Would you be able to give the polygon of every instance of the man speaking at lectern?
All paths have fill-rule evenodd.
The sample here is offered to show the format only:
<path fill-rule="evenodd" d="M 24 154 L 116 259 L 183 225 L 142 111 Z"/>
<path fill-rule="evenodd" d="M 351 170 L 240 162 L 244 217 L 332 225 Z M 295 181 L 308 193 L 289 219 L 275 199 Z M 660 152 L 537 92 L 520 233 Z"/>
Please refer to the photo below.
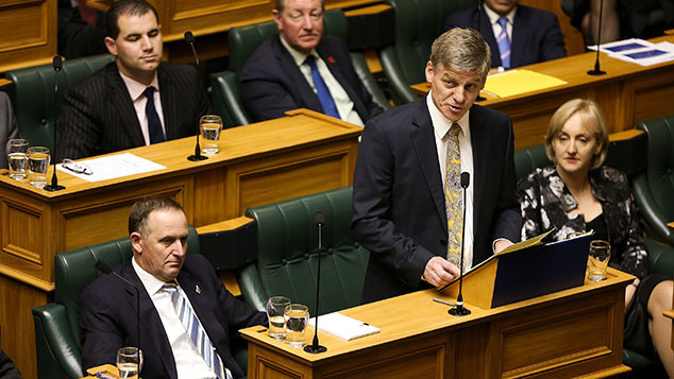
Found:
<path fill-rule="evenodd" d="M 423 99 L 391 110 L 367 123 L 359 150 L 354 177 L 352 229 L 356 238 L 371 252 L 363 292 L 364 303 L 399 295 L 426 288 L 443 286 L 459 275 L 458 263 L 461 255 L 461 228 L 465 225 L 465 254 L 464 271 L 520 239 L 521 218 L 515 193 L 516 179 L 513 158 L 514 135 L 510 119 L 502 113 L 473 104 L 484 85 L 490 66 L 490 50 L 481 35 L 474 30 L 455 28 L 441 35 L 433 44 L 430 60 L 425 68 L 426 78 L 431 84 L 431 90 Z M 459 183 L 462 171 L 470 173 L 470 183 L 467 189 L 466 216 L 463 220 L 463 190 Z"/>
<path fill-rule="evenodd" d="M 207 96 L 193 67 L 162 61 L 163 50 L 161 30 L 155 9 L 144 0 L 121 0 L 113 4 L 106 14 L 106 32 L 105 43 L 110 53 L 116 56 L 116 61 L 107 65 L 69 90 L 64 98 L 62 143 L 58 145 L 59 150 L 57 157 L 60 162 L 63 158 L 78 159 L 195 135 L 200 116 L 208 112 Z"/>

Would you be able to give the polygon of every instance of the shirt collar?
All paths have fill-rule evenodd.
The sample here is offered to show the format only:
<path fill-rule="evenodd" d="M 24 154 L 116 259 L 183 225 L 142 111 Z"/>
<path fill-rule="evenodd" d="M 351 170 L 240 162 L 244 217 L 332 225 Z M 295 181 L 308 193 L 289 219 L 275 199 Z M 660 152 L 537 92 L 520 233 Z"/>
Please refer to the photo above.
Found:
<path fill-rule="evenodd" d="M 303 52 L 298 51 L 290 46 L 284 38 L 279 34 L 279 38 L 282 44 L 289 53 L 295 62 L 298 67 L 302 65 L 305 61 L 308 56 L 311 55 L 318 59 L 319 56 L 315 48 L 311 50 L 309 54 L 301 53 Z"/>
<path fill-rule="evenodd" d="M 454 123 L 454 122 L 445 117 L 436 106 L 432 99 L 431 89 L 426 97 L 427 108 L 428 108 L 433 124 L 435 134 L 439 139 L 443 139 Z M 462 118 L 455 122 L 461 127 L 461 133 L 465 136 L 469 136 L 469 122 L 470 108 Z"/>
<path fill-rule="evenodd" d="M 136 262 L 135 255 L 132 261 L 132 265 L 135 271 L 146 290 L 151 296 L 162 290 L 162 288 L 165 282 L 161 281 L 145 270 Z"/>
<path fill-rule="evenodd" d="M 501 16 L 499 15 L 488 7 L 489 6 L 484 6 L 485 13 L 486 13 L 490 21 L 490 25 L 496 24 Z M 514 17 L 517 10 L 517 6 L 516 6 L 505 16 L 509 24 L 512 25 L 514 24 Z"/>
<path fill-rule="evenodd" d="M 127 76 L 120 71 L 119 73 L 122 79 L 126 86 L 131 98 L 134 103 L 140 97 L 148 86 L 133 79 Z M 158 77 L 156 72 L 150 86 L 154 87 L 158 92 L 159 90 Z"/>

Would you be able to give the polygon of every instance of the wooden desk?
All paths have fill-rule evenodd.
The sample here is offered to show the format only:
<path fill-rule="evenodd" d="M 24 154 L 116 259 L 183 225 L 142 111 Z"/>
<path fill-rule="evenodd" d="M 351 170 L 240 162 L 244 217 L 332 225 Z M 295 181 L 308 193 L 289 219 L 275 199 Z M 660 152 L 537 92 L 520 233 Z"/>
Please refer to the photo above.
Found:
<path fill-rule="evenodd" d="M 381 328 L 379 334 L 347 342 L 326 333 L 319 334 L 321 344 L 328 348 L 326 353 L 313 355 L 269 338 L 264 327 L 254 327 L 243 330 L 242 334 L 249 342 L 248 378 L 331 378 L 335 377 L 362 378 L 394 377 L 399 378 L 512 378 L 539 375 L 543 377 L 603 377 L 629 371 L 622 363 L 624 307 L 624 288 L 634 277 L 609 268 L 608 280 L 598 283 L 586 282 L 584 286 L 488 310 L 467 304 L 473 314 L 463 317 L 454 317 L 447 314 L 449 307 L 433 302 L 431 297 L 438 296 L 435 290 L 422 291 L 349 309 L 341 313 Z"/>
<path fill-rule="evenodd" d="M 242 215 L 246 208 L 349 185 L 352 181 L 361 127 L 305 110 L 298 110 L 281 119 L 222 130 L 219 154 L 201 162 L 190 162 L 185 158 L 194 152 L 194 138 L 166 142 L 159 145 L 136 148 L 128 151 L 167 167 L 159 171 L 95 183 L 90 183 L 59 171 L 59 183 L 66 186 L 66 190 L 52 193 L 29 186 L 27 181 L 18 182 L 0 174 L 0 322 L 3 326 L 3 343 L 26 378 L 35 378 L 34 330 L 31 309 L 47 303 L 54 286 L 53 260 L 55 253 L 126 236 L 129 210 L 134 201 L 151 194 L 164 194 L 174 198 L 183 205 L 188 221 L 196 227 L 231 219 Z"/>
<path fill-rule="evenodd" d="M 522 68 L 553 76 L 566 81 L 567 85 L 505 98 L 496 98 L 489 96 L 479 104 L 504 112 L 512 118 L 515 134 L 515 148 L 520 149 L 542 144 L 549 121 L 555 110 L 563 103 L 574 98 L 589 98 L 597 101 L 605 115 L 609 133 L 633 128 L 638 121 L 660 117 L 672 114 L 674 110 L 671 105 L 671 100 L 674 96 L 674 61 L 647 67 L 610 58 L 603 52 L 600 56 L 601 68 L 608 74 L 600 76 L 590 76 L 585 73 L 594 66 L 596 53 L 587 53 L 527 66 Z M 430 83 L 422 83 L 411 86 L 413 90 L 419 94 L 425 94 L 430 88 Z M 674 43 L 674 35 L 653 38 L 652 42 L 668 41 Z"/>

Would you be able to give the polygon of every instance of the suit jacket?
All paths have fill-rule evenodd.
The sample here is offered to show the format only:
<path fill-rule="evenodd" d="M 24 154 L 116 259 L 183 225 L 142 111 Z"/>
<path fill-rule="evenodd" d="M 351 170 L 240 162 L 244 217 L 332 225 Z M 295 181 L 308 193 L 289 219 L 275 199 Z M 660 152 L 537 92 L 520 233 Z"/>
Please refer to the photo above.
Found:
<path fill-rule="evenodd" d="M 88 368 L 106 363 L 115 364 L 117 350 L 123 346 L 137 346 L 136 327 L 137 323 L 135 313 L 136 303 L 135 290 L 112 275 L 105 275 L 88 286 L 81 295 L 81 326 L 83 333 L 82 359 L 83 367 Z M 205 330 L 215 347 L 225 366 L 230 369 L 235 378 L 243 376 L 243 372 L 234 359 L 230 351 L 230 337 L 237 334 L 238 329 L 260 324 L 266 325 L 267 320 L 265 312 L 257 312 L 228 292 L 218 278 L 212 266 L 202 255 L 192 254 L 187 256 L 182 270 L 177 279 L 202 323 Z M 141 375 L 145 379 L 177 379 L 175 363 L 171 349 L 159 315 L 155 308 L 151 299 L 134 270 L 130 261 L 114 269 L 123 277 L 135 284 L 140 289 L 141 348 L 144 355 L 144 364 Z M 200 294 L 195 290 L 198 285 L 200 289 Z"/>
<path fill-rule="evenodd" d="M 566 53 L 563 36 L 557 18 L 553 13 L 525 6 L 519 5 L 514 17 L 511 44 L 511 54 L 510 63 L 513 68 L 565 57 Z M 450 14 L 445 22 L 445 30 L 457 27 L 476 29 L 480 32 L 490 47 L 492 59 L 492 67 L 498 67 L 502 65 L 500 54 L 494 33 L 487 14 L 483 9 L 479 10 L 479 19 L 480 23 L 478 27 L 478 8 L 471 8 L 466 10 Z"/>
<path fill-rule="evenodd" d="M 7 379 L 21 379 L 21 374 L 18 369 L 14 365 L 12 359 L 6 355 L 3 351 L 1 347 L 1 340 L 0 342 L 0 378 Z M 0 340 L 1 338 L 1 331 L 0 333 Z"/>
<path fill-rule="evenodd" d="M 323 113 L 323 109 L 318 98 L 289 53 L 282 44 L 278 35 L 274 35 L 261 44 L 259 48 L 253 53 L 244 66 L 240 75 L 240 85 L 241 97 L 246 107 L 258 121 L 284 117 L 286 111 L 301 108 L 306 108 Z M 338 38 L 324 35 L 316 48 L 319 55 L 326 63 L 331 73 L 347 93 L 354 104 L 354 108 L 364 123 L 372 117 L 382 113 L 383 109 L 374 102 L 371 95 L 356 74 L 346 44 Z"/>
<path fill-rule="evenodd" d="M 119 73 L 116 63 L 112 62 L 67 91 L 62 108 L 62 132 L 57 157 L 58 161 L 67 158 L 75 159 L 109 153 L 145 145 L 137 115 L 127 89 Z M 167 141 L 195 135 L 200 116 L 207 113 L 209 108 L 207 96 L 194 67 L 163 62 L 158 67 L 158 77 Z"/>
<path fill-rule="evenodd" d="M 12 105 L 9 96 L 4 92 L 0 90 L 0 168 L 8 168 L 6 149 L 7 140 L 14 138 L 19 138 L 19 133 Z"/>
<path fill-rule="evenodd" d="M 446 257 L 448 236 L 443 188 L 433 127 L 425 99 L 393 109 L 369 122 L 365 127 L 358 154 L 354 177 L 352 230 L 355 238 L 371 251 L 363 292 L 363 303 L 399 295 L 428 287 L 421 279 L 426 263 L 434 256 Z M 492 255 L 492 242 L 503 237 L 517 243 L 520 237 L 521 217 L 515 193 L 516 178 L 513 159 L 513 130 L 509 118 L 502 113 L 473 104 L 469 117 L 474 164 L 474 174 L 470 184 L 474 190 L 474 263 L 477 264 Z"/>

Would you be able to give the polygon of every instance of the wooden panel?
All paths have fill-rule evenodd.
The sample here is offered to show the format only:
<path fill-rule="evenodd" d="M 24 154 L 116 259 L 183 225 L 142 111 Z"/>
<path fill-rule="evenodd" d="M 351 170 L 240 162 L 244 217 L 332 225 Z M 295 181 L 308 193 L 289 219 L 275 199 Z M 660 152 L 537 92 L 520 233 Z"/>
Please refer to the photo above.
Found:
<path fill-rule="evenodd" d="M 48 63 L 56 52 L 57 28 L 57 0 L 10 0 L 0 2 L 0 72 L 40 64 Z"/>
<path fill-rule="evenodd" d="M 663 99 L 670 101 L 674 98 L 674 72 L 671 70 L 661 72 L 661 75 L 655 75 L 649 78 L 643 78 L 627 81 L 624 88 L 623 97 L 622 97 L 625 102 L 624 108 L 633 110 L 632 114 L 625 114 L 626 121 L 631 127 L 635 126 L 637 122 L 659 117 L 668 116 L 674 114 L 674 106 L 663 106 Z"/>

